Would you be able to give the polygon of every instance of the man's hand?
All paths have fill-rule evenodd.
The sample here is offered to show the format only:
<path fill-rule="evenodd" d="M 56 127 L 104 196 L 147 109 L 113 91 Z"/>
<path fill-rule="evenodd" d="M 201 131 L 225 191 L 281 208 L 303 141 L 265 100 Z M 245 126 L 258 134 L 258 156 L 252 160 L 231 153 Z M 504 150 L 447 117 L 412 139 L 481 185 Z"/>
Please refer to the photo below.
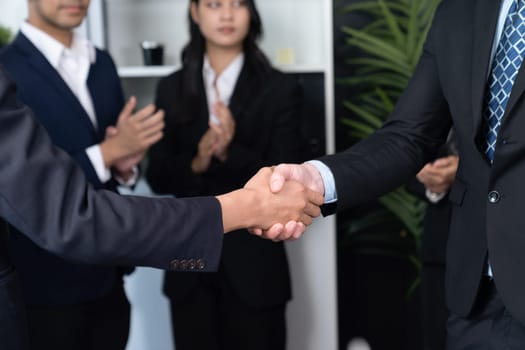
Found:
<path fill-rule="evenodd" d="M 155 113 L 155 106 L 149 105 L 140 110 L 135 113 L 133 111 L 136 105 L 136 100 L 133 96 L 125 106 L 119 116 L 116 127 L 116 132 L 111 130 L 112 137 L 107 137 L 100 145 L 102 154 L 106 167 L 110 168 L 118 161 L 128 157 L 137 155 L 142 152 L 144 152 L 152 145 L 161 139 L 163 135 L 164 121 L 164 112 L 160 110 Z"/>
<path fill-rule="evenodd" d="M 417 175 L 417 179 L 430 191 L 433 193 L 439 194 L 447 192 L 454 181 L 458 166 L 459 158 L 455 155 L 451 155 L 451 156 L 440 158 L 431 163 L 427 163 Z"/>
<path fill-rule="evenodd" d="M 217 197 L 221 203 L 223 214 L 223 221 L 225 232 L 240 228 L 258 227 L 265 231 L 273 225 L 281 227 L 283 232 L 288 222 L 296 222 L 306 226 L 312 223 L 312 219 L 320 215 L 320 206 L 323 202 L 323 196 L 316 192 L 295 181 L 287 181 L 279 193 L 271 193 L 268 186 L 272 172 L 271 168 L 263 168 L 247 183 L 243 189 L 223 195 Z M 276 230 L 277 235 L 269 234 L 264 236 L 270 239 L 279 239 L 280 230 Z M 288 228 L 291 232 L 294 228 Z"/>
<path fill-rule="evenodd" d="M 270 193 L 268 186 L 269 179 L 272 173 L 272 168 L 263 168 L 245 184 L 244 188 L 260 192 L 264 201 L 276 203 L 276 207 L 262 209 L 264 210 L 271 210 L 270 220 L 271 224 L 275 223 L 275 218 L 281 216 L 290 220 L 301 222 L 306 225 L 310 225 L 313 218 L 320 215 L 320 211 L 319 207 L 323 202 L 323 197 L 318 193 L 307 188 L 301 183 L 291 180 L 285 183 L 283 187 L 279 193 Z M 272 225 L 266 225 L 264 226 L 258 226 L 268 228 Z M 265 207 L 265 203 L 261 203 L 261 206 Z"/>
<path fill-rule="evenodd" d="M 291 180 L 299 182 L 315 192 L 324 195 L 324 184 L 321 176 L 318 170 L 312 165 L 307 162 L 302 164 L 281 164 L 273 168 L 273 172 L 270 181 L 270 187 L 272 192 L 276 193 L 280 192 L 287 181 Z M 278 241 L 296 239 L 300 238 L 306 229 L 304 223 L 296 221 L 288 221 L 285 225 L 277 224 L 266 230 L 259 227 L 254 227 L 249 230 L 254 234 L 266 238 Z"/>
<path fill-rule="evenodd" d="M 276 193 L 280 191 L 286 181 L 293 180 L 301 183 L 310 189 L 324 195 L 325 190 L 322 178 L 318 170 L 312 165 L 308 163 L 304 163 L 302 164 L 281 164 L 273 168 L 273 172 L 270 181 L 270 185 L 272 192 Z"/>

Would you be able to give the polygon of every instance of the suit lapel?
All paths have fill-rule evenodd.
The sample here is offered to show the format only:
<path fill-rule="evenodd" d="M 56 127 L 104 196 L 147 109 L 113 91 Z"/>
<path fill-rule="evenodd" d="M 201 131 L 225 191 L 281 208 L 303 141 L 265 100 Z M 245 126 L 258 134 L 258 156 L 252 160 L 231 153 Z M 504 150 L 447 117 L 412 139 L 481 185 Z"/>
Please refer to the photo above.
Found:
<path fill-rule="evenodd" d="M 104 101 L 105 100 L 99 96 L 108 90 L 104 89 L 104 85 L 100 85 L 98 79 L 94 82 L 92 71 L 94 69 L 94 65 L 92 64 L 88 73 L 88 77 L 87 82 L 88 90 L 91 96 L 94 110 L 97 121 L 98 129 L 95 129 L 90 119 L 90 123 L 94 131 L 98 135 L 98 139 L 105 139 L 105 121 L 101 112 L 102 108 L 100 105 L 100 101 Z"/>
<path fill-rule="evenodd" d="M 240 74 L 231 99 L 229 107 L 237 123 L 242 122 L 246 122 L 246 120 L 239 120 L 240 115 L 244 116 L 243 119 L 250 115 L 253 115 L 254 113 L 247 112 L 251 106 L 257 105 L 256 101 L 258 101 L 262 94 L 260 90 L 262 77 L 255 72 L 250 66 L 249 63 L 245 62 Z"/>
<path fill-rule="evenodd" d="M 75 112 L 71 114 L 71 118 L 77 118 L 80 122 L 84 123 L 87 130 L 91 130 L 96 133 L 92 122 L 77 98 L 56 70 L 51 65 L 38 49 L 23 35 L 19 34 L 14 44 L 18 46 L 21 51 L 26 55 L 29 64 L 37 74 L 41 75 L 44 79 L 43 80 L 49 84 L 49 86 L 55 89 L 64 102 L 69 104 Z"/>
<path fill-rule="evenodd" d="M 209 126 L 209 119 L 211 111 L 208 106 L 208 102 L 206 94 L 205 84 L 203 79 L 200 80 L 200 85 L 198 89 L 199 95 L 197 106 L 200 106 L 195 110 L 199 113 L 191 117 L 196 118 L 197 128 L 200 138 L 208 130 Z"/>
<path fill-rule="evenodd" d="M 498 19 L 501 2 L 497 0 L 475 0 L 474 19 L 474 26 L 473 31 L 474 35 L 473 42 L 472 69 L 472 105 L 475 136 L 482 120 L 484 100 L 491 51 Z"/>

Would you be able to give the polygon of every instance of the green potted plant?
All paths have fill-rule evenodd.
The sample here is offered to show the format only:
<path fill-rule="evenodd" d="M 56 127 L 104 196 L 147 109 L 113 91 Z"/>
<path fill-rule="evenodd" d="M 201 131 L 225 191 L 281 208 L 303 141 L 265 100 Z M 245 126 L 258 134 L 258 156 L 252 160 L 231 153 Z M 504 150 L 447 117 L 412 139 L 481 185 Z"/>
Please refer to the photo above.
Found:
<path fill-rule="evenodd" d="M 440 0 L 363 0 L 344 7 L 342 11 L 358 11 L 369 16 L 370 20 L 363 28 L 342 27 L 347 45 L 359 53 L 346 60 L 356 71 L 351 77 L 338 79 L 338 82 L 351 88 L 353 92 L 349 98 L 342 103 L 351 114 L 341 119 L 342 124 L 348 127 L 349 136 L 354 140 L 360 140 L 366 138 L 382 125 L 392 110 L 396 101 L 406 86 L 413 72 L 421 54 L 424 42 L 436 8 Z M 362 242 L 371 239 L 369 235 L 363 233 L 368 228 L 381 222 L 396 221 L 402 229 L 400 234 L 412 237 L 417 248 L 419 244 L 422 228 L 422 221 L 426 205 L 415 196 L 409 193 L 403 186 L 378 199 L 382 208 L 369 212 L 362 217 L 348 222 L 346 228 L 348 242 Z M 376 245 L 377 249 L 372 248 L 378 239 L 377 235 L 371 244 L 367 245 L 369 252 L 402 256 L 409 259 L 419 270 L 419 261 L 416 254 L 400 252 L 388 245 Z M 380 238 L 387 241 L 392 233 L 386 233 Z M 417 280 L 411 289 L 417 287 Z"/>
<path fill-rule="evenodd" d="M 4 26 L 0 25 L 0 48 L 4 46 L 9 43 L 12 37 L 12 33 L 10 29 Z"/>

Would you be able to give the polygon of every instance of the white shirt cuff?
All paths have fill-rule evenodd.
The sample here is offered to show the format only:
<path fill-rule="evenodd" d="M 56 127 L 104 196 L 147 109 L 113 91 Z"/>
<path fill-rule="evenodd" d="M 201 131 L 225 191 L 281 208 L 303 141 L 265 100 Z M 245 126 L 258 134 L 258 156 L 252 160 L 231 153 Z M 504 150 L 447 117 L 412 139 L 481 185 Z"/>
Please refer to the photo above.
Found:
<path fill-rule="evenodd" d="M 104 183 L 111 179 L 111 173 L 110 169 L 106 168 L 104 162 L 100 146 L 98 144 L 89 147 L 86 149 L 86 153 L 92 164 L 100 181 Z"/>
<path fill-rule="evenodd" d="M 329 167 L 320 161 L 316 160 L 312 160 L 307 162 L 315 167 L 319 172 L 322 178 L 324 184 L 325 194 L 324 192 L 325 203 L 332 203 L 337 201 L 337 196 L 335 184 L 335 180 L 333 174 L 329 168 Z"/>
<path fill-rule="evenodd" d="M 437 203 L 442 199 L 445 197 L 446 193 L 435 193 L 429 190 L 429 189 L 425 189 L 425 194 L 428 200 L 432 203 Z"/>

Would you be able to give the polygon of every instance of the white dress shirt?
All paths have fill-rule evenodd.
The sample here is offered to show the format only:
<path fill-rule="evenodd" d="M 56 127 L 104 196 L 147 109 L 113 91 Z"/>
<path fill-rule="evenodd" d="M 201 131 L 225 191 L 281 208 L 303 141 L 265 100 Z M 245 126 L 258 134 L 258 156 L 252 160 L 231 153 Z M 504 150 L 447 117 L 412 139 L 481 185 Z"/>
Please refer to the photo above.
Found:
<path fill-rule="evenodd" d="M 74 32 L 71 47 L 67 47 L 45 32 L 27 22 L 23 22 L 21 26 L 20 30 L 44 56 L 50 64 L 56 70 L 73 93 L 77 98 L 89 117 L 95 129 L 98 128 L 96 115 L 91 95 L 88 88 L 87 83 L 90 67 L 96 60 L 96 51 L 91 42 L 84 38 L 78 33 Z M 93 166 L 100 181 L 104 183 L 110 180 L 111 176 L 110 170 L 105 166 L 100 146 L 100 144 L 89 146 L 85 151 Z M 127 181 L 123 184 L 130 185 L 135 183 L 137 175 L 136 169 L 131 181 Z"/>
<path fill-rule="evenodd" d="M 219 120 L 214 113 L 214 106 L 216 102 L 221 101 L 225 106 L 229 105 L 236 84 L 244 63 L 244 53 L 241 53 L 226 67 L 222 73 L 218 76 L 211 66 L 207 55 L 204 56 L 204 61 L 202 71 L 207 99 L 209 114 L 209 120 L 218 125 Z"/>

